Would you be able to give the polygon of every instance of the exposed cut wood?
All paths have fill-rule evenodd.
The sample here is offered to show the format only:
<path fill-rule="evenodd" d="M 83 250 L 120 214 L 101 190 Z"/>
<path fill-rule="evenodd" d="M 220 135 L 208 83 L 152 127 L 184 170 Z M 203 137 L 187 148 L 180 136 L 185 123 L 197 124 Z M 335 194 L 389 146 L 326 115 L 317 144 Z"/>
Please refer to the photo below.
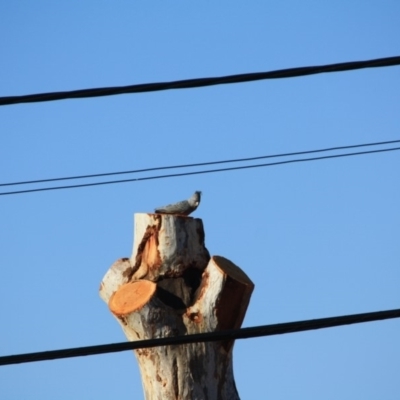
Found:
<path fill-rule="evenodd" d="M 140 281 L 135 281 L 122 285 L 111 297 L 109 301 L 109 307 L 112 313 L 117 316 L 125 316 L 131 313 L 139 310 L 146 304 L 147 304 L 156 291 L 156 284 L 149 281 L 144 280 Z"/>

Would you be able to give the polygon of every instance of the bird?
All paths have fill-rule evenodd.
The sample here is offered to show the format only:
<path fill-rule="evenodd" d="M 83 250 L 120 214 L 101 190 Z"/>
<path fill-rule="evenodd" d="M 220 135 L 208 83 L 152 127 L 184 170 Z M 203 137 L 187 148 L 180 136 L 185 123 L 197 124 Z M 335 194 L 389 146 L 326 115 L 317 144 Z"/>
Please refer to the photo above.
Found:
<path fill-rule="evenodd" d="M 186 216 L 190 214 L 197 209 L 200 203 L 201 197 L 201 191 L 195 191 L 193 195 L 187 200 L 182 201 L 172 204 L 161 207 L 155 209 L 155 213 L 164 214 L 173 214 L 186 215 Z"/>

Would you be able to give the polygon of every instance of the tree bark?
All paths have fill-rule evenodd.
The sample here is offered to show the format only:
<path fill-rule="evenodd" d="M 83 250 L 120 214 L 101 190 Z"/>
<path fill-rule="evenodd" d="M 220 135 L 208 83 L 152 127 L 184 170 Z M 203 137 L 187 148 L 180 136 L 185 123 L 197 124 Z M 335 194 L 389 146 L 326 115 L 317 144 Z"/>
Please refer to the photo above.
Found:
<path fill-rule="evenodd" d="M 100 287 L 100 295 L 121 326 L 129 341 L 139 340 L 239 328 L 242 324 L 254 285 L 244 272 L 230 261 L 220 256 L 210 257 L 204 243 L 204 233 L 202 220 L 176 215 L 146 214 L 135 214 L 135 233 L 132 256 L 115 262 L 104 277 Z M 232 400 L 239 399 L 234 380 L 232 364 L 233 341 L 166 346 L 135 350 L 141 373 L 146 400 L 193 400 Z"/>

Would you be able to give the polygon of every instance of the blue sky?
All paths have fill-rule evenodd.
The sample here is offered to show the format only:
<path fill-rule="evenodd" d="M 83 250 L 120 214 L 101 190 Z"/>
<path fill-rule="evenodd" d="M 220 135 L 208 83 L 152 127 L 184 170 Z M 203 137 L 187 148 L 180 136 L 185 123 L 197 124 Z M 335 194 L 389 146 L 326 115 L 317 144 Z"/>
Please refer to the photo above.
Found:
<path fill-rule="evenodd" d="M 3 285 L 0 294 L 1 337 L 0 354 L 5 355 L 125 341 L 122 332 L 97 294 L 100 281 L 115 259 L 131 255 L 133 212 L 151 212 L 155 207 L 188 197 L 195 189 L 203 192 L 202 204 L 193 216 L 203 219 L 209 252 L 229 258 L 249 275 L 256 285 L 243 326 L 250 326 L 400 308 L 398 284 L 400 277 L 399 152 L 381 154 L 205 175 L 0 197 L 0 264 Z M 277 4 L 262 2 L 103 2 L 0 1 L 0 53 L 0 96 L 144 83 L 280 69 L 400 55 L 400 4 L 396 1 L 281 2 Z M 204 88 L 0 107 L 0 183 L 264 155 L 399 139 L 400 67 L 391 67 Z M 398 399 L 399 337 L 400 321 L 395 320 L 236 342 L 234 350 L 234 367 L 237 386 L 242 399 Z M 0 367 L 0 394 L 3 399 L 82 399 L 143 396 L 140 377 L 132 352 Z"/>

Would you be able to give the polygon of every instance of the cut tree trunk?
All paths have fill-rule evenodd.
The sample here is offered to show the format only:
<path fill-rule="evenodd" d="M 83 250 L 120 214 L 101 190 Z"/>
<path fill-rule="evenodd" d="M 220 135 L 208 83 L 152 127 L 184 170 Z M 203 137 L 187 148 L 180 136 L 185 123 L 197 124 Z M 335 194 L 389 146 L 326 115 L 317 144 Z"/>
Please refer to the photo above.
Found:
<path fill-rule="evenodd" d="M 242 324 L 254 285 L 241 269 L 225 258 L 218 256 L 210 257 L 204 243 L 204 233 L 202 220 L 176 215 L 148 214 L 135 214 L 135 233 L 132 257 L 118 260 L 111 267 L 104 277 L 100 287 L 100 295 L 120 324 L 129 341 L 158 338 L 239 328 Z M 141 373 L 146 400 L 226 400 L 239 399 L 234 380 L 232 362 L 233 341 L 213 342 L 165 346 L 135 350 Z"/>

